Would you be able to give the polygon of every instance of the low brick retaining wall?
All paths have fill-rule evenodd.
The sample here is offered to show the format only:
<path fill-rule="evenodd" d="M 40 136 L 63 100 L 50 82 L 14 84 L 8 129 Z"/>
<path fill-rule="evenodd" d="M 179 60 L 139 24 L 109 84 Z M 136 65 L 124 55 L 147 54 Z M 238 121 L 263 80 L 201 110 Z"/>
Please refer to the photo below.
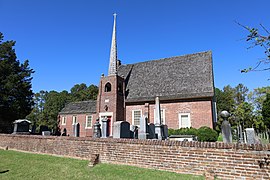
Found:
<path fill-rule="evenodd" d="M 38 153 L 43 153 L 55 155 L 65 156 L 90 160 L 93 154 L 99 154 L 100 162 L 104 163 L 121 164 L 147 168 L 163 170 L 181 173 L 200 175 L 205 175 L 215 176 L 220 179 L 270 179 L 270 163 L 268 167 L 264 160 L 270 162 L 270 144 L 266 145 L 227 144 L 222 143 L 196 142 L 184 142 L 170 141 L 148 140 L 116 139 L 105 139 L 79 138 L 71 137 L 48 137 L 25 135 L 12 135 L 0 134 L 0 147 L 4 148 L 8 146 L 9 149 L 21 150 Z"/>

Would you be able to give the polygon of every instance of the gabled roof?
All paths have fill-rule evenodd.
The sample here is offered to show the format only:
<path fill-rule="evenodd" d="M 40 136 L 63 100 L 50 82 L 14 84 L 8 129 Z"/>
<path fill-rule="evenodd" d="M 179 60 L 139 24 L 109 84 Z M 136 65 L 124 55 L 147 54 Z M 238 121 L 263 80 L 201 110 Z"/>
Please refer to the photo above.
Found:
<path fill-rule="evenodd" d="M 119 66 L 118 75 L 126 77 L 126 102 L 151 101 L 157 96 L 162 100 L 196 98 L 214 97 L 213 69 L 212 64 L 212 55 L 211 51 L 207 51 L 193 54 L 149 61 L 133 64 Z"/>
<path fill-rule="evenodd" d="M 91 113 L 96 113 L 96 101 L 94 100 L 91 100 L 87 101 L 82 101 L 76 102 L 72 102 L 68 104 L 61 110 L 59 114 L 74 114 Z"/>

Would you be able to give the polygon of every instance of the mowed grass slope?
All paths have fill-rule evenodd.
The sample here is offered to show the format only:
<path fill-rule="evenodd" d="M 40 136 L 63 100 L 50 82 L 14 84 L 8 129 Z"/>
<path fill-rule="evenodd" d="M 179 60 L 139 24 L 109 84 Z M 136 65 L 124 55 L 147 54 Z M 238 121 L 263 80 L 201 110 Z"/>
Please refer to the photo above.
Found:
<path fill-rule="evenodd" d="M 204 176 L 196 176 L 180 174 L 173 173 L 164 171 L 152 170 L 140 168 L 129 166 L 106 164 L 98 164 L 92 168 L 88 167 L 88 161 L 69 158 L 57 157 L 48 155 L 44 155 L 34 154 L 12 151 L 8 150 L 9 151 L 0 150 L 0 180 L 13 179 L 38 179 L 36 180 L 43 179 L 66 179 L 64 180 L 71 179 L 101 179 L 99 180 L 106 179 L 106 180 L 115 179 L 119 180 L 123 179 L 127 180 L 132 179 L 151 179 L 155 180 L 176 179 L 190 180 L 197 179 L 204 179 Z"/>

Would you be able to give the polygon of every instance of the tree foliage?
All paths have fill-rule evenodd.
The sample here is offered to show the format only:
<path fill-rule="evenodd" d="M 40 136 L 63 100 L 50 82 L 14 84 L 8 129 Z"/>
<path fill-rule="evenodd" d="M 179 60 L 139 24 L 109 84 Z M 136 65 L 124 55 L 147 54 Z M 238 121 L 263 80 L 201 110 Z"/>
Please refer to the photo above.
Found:
<path fill-rule="evenodd" d="M 33 101 L 32 99 L 33 95 L 31 82 L 32 78 L 31 76 L 34 71 L 29 66 L 29 61 L 27 60 L 22 63 L 18 60 L 15 51 L 14 47 L 15 45 L 15 41 L 3 41 L 3 35 L 0 31 L 0 132 L 11 132 L 11 125 L 14 120 L 21 118 L 25 118 L 25 116 L 31 112 Z"/>
<path fill-rule="evenodd" d="M 227 110 L 232 116 L 229 118 L 232 128 L 236 128 L 237 124 L 241 124 L 243 128 L 248 128 L 253 127 L 258 132 L 265 132 L 269 128 L 270 122 L 267 118 L 263 117 L 262 112 L 264 106 L 264 114 L 270 107 L 266 105 L 267 94 L 270 94 L 270 86 L 265 87 L 257 88 L 250 92 L 247 87 L 242 84 L 238 84 L 236 87 L 226 86 L 221 90 L 217 88 L 215 89 L 217 106 L 218 120 L 216 127 L 216 130 L 219 131 L 223 120 L 220 116 L 220 111 Z"/>
<path fill-rule="evenodd" d="M 246 41 L 251 43 L 251 46 L 248 48 L 253 48 L 258 46 L 263 48 L 264 54 L 265 54 L 265 58 L 260 59 L 254 67 L 251 67 L 241 70 L 241 72 L 260 71 L 270 70 L 269 64 L 270 62 L 270 31 L 268 31 L 261 23 L 260 26 L 260 30 L 257 28 L 253 28 L 246 26 L 243 25 L 237 22 L 236 23 L 248 31 L 249 34 L 247 35 L 246 40 Z"/>
<path fill-rule="evenodd" d="M 263 103 L 262 108 L 262 112 L 263 120 L 265 124 L 268 128 L 269 130 L 270 128 L 270 94 L 267 94 L 265 101 Z"/>
<path fill-rule="evenodd" d="M 91 85 L 87 87 L 87 85 L 83 83 L 79 84 L 77 84 L 72 87 L 70 91 L 70 93 L 67 91 L 58 92 L 54 91 L 46 92 L 48 91 L 41 91 L 35 94 L 33 99 L 35 103 L 32 112 L 26 117 L 30 120 L 37 126 L 37 130 L 38 132 L 40 126 L 48 126 L 49 128 L 50 129 L 55 131 L 53 132 L 57 132 L 58 128 L 58 123 L 59 119 L 58 116 L 59 112 L 63 109 L 66 104 L 72 102 L 90 100 L 95 100 L 97 97 L 98 91 L 98 87 L 94 85 Z"/>

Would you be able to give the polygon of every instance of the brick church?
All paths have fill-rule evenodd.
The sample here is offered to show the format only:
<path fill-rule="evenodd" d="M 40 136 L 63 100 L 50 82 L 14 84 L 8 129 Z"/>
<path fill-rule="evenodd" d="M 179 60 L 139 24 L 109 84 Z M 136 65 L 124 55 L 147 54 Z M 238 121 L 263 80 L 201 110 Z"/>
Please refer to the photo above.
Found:
<path fill-rule="evenodd" d="M 67 135 L 74 136 L 74 130 L 73 125 L 79 123 L 79 136 L 84 137 L 93 135 L 93 125 L 97 118 L 102 119 L 107 116 L 110 136 L 112 136 L 114 122 L 119 121 L 127 121 L 132 125 L 139 126 L 141 116 L 148 117 L 149 123 L 154 123 L 155 109 L 155 98 L 159 96 L 160 102 L 160 106 L 161 122 L 171 128 L 176 129 L 186 127 L 198 128 L 202 126 L 207 126 L 212 128 L 216 118 L 216 110 L 214 96 L 214 86 L 212 56 L 211 51 L 196 53 L 192 54 L 142 62 L 138 63 L 125 65 L 120 63 L 117 58 L 116 31 L 116 14 L 114 18 L 109 67 L 107 76 L 102 75 L 100 80 L 97 100 L 74 102 L 66 105 L 59 114 L 59 125 L 62 132 L 65 130 Z"/>

